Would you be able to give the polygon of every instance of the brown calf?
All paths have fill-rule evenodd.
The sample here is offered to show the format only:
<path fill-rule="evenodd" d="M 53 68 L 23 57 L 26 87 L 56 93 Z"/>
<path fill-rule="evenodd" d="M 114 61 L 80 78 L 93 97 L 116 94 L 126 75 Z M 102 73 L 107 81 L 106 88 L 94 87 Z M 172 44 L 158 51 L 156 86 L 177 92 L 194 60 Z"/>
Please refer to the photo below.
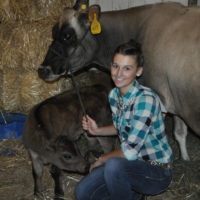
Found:
<path fill-rule="evenodd" d="M 78 142 L 83 132 L 81 124 L 83 113 L 75 90 L 71 90 L 58 95 L 57 95 L 42 102 L 34 107 L 31 111 L 25 124 L 23 135 L 23 142 L 29 153 L 32 161 L 32 167 L 35 187 L 34 190 L 35 195 L 40 195 L 42 191 L 42 185 L 41 183 L 43 167 L 44 164 L 49 164 L 52 166 L 50 171 L 55 183 L 55 199 L 61 199 L 64 194 L 64 190 L 62 182 L 62 171 L 65 170 L 71 172 L 86 173 L 88 169 L 91 159 L 84 159 L 88 157 L 87 152 L 92 152 L 99 153 L 103 152 L 105 153 L 113 150 L 116 138 L 110 137 L 90 137 L 84 134 L 84 138 L 87 143 L 85 152 L 82 151 Z M 80 88 L 80 93 L 87 113 L 96 120 L 99 125 L 107 125 L 111 124 L 111 115 L 107 98 L 109 90 L 108 88 L 102 85 L 94 85 Z"/>

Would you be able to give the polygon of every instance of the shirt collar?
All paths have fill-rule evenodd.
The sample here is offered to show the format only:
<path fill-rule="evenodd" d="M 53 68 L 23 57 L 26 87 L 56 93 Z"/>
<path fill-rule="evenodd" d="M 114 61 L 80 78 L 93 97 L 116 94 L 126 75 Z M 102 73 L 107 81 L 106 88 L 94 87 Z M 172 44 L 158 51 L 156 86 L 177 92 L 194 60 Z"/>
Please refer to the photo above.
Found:
<path fill-rule="evenodd" d="M 121 96 L 121 94 L 118 88 L 116 88 L 117 97 L 119 101 L 120 105 L 121 104 L 127 105 L 131 103 L 129 102 L 132 101 L 137 95 L 136 96 L 137 92 L 141 89 L 140 83 L 139 85 L 138 81 L 135 80 L 133 83 L 132 87 L 129 90 L 124 96 Z"/>

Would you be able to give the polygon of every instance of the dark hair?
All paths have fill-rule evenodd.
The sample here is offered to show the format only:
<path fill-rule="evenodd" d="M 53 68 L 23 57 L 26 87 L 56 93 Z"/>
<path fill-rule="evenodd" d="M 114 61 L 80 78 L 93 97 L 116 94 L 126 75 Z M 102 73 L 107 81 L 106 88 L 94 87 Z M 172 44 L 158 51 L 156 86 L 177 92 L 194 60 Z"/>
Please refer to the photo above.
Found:
<path fill-rule="evenodd" d="M 118 54 L 126 55 L 130 56 L 134 56 L 136 57 L 136 61 L 138 66 L 142 66 L 144 65 L 144 61 L 143 54 L 142 52 L 140 43 L 136 42 L 136 41 L 132 39 L 130 40 L 126 43 L 124 43 L 118 46 L 114 52 L 113 59 L 115 55 Z"/>

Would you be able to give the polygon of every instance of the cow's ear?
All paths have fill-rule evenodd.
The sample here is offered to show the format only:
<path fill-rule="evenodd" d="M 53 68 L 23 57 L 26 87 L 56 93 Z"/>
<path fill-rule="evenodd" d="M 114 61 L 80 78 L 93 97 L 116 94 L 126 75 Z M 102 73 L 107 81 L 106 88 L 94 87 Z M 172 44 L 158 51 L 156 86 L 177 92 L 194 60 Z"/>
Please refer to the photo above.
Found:
<path fill-rule="evenodd" d="M 88 14 L 88 19 L 90 23 L 90 29 L 92 34 L 100 34 L 101 32 L 101 25 L 99 20 L 100 16 L 100 14 L 101 10 L 99 5 L 93 5 L 91 6 L 90 6 Z"/>
<path fill-rule="evenodd" d="M 91 24 L 94 19 L 95 14 L 98 21 L 99 20 L 101 12 L 101 7 L 98 5 L 92 5 L 89 7 L 88 16 L 89 21 Z"/>
<path fill-rule="evenodd" d="M 52 37 L 54 41 L 57 37 L 59 30 L 59 23 L 57 23 L 53 26 L 52 33 Z"/>
<path fill-rule="evenodd" d="M 73 5 L 73 9 L 74 9 L 80 13 L 86 13 L 88 10 L 89 4 L 89 0 L 77 0 L 74 6 Z"/>

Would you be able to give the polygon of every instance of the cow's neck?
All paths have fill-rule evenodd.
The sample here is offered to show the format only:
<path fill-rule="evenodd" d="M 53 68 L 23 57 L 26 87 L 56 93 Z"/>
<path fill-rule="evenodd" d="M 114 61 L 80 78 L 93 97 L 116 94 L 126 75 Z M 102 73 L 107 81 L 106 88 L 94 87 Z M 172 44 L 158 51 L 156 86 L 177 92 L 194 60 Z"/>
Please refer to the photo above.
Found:
<path fill-rule="evenodd" d="M 152 5 L 148 5 L 148 6 L 137 7 L 129 9 L 118 11 L 106 12 L 102 13 L 101 20 L 100 20 L 102 27 L 102 33 L 94 36 L 97 42 L 98 47 L 98 51 L 94 58 L 93 62 L 105 67 L 105 68 L 109 68 L 113 53 L 117 46 L 131 39 L 136 39 L 142 38 L 141 31 L 142 30 L 145 23 L 148 19 L 153 7 Z M 142 42 L 141 39 L 140 42 Z"/>

